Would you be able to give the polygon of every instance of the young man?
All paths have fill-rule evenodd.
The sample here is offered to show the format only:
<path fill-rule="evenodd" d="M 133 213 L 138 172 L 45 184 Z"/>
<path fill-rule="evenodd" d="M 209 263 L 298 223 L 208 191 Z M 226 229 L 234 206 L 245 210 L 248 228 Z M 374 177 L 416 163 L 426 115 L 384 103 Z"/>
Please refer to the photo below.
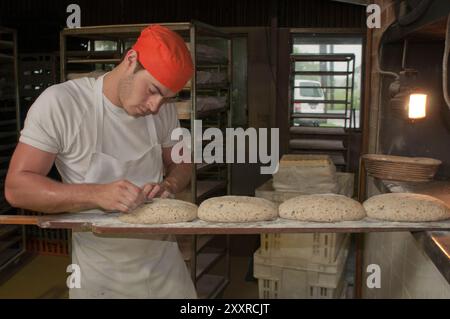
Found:
<path fill-rule="evenodd" d="M 171 159 L 171 149 L 175 142 L 170 139 L 172 130 L 179 125 L 175 105 L 164 104 L 167 99 L 174 96 L 192 76 L 193 68 L 190 54 L 182 38 L 168 29 L 158 25 L 151 25 L 143 31 L 132 49 L 128 51 L 122 62 L 110 72 L 96 80 L 92 78 L 82 78 L 52 86 L 42 93 L 29 110 L 20 139 L 11 161 L 6 181 L 5 190 L 6 199 L 14 206 L 47 213 L 70 212 L 84 212 L 94 210 L 112 210 L 129 213 L 145 201 L 156 196 L 165 197 L 180 191 L 189 183 L 191 171 L 190 164 L 175 164 Z M 72 240 L 72 263 L 80 266 L 81 278 L 81 288 L 71 288 L 70 298 L 196 298 L 196 292 L 173 236 L 153 236 L 149 239 L 97 237 L 91 233 L 74 232 Z M 64 182 L 60 183 L 46 177 L 54 162 Z"/>

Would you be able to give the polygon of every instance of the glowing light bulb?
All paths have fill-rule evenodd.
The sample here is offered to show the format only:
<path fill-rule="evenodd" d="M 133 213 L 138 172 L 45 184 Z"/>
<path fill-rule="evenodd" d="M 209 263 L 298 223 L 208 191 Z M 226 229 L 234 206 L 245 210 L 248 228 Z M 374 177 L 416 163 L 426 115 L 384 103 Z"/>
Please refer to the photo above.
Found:
<path fill-rule="evenodd" d="M 416 94 L 411 94 L 409 98 L 408 111 L 408 115 L 409 119 L 418 119 L 425 118 L 426 116 L 426 108 L 427 96 L 428 95 L 424 94 L 414 93 Z"/>

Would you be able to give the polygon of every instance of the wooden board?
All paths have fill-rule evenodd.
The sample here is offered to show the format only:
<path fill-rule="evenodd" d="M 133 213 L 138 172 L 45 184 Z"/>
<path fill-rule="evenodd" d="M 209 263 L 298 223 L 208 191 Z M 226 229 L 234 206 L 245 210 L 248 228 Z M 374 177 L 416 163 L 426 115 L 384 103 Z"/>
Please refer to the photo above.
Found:
<path fill-rule="evenodd" d="M 106 213 L 93 211 L 92 213 L 64 214 L 40 216 L 16 216 L 0 215 L 0 224 L 33 224 L 43 228 L 61 228 L 92 232 L 96 234 L 114 234 L 131 235 L 139 234 L 143 235 L 160 234 L 249 234 L 272 233 L 297 233 L 320 232 L 367 232 L 390 231 L 413 231 L 436 230 L 450 230 L 450 220 L 439 222 L 424 222 L 420 223 L 380 221 L 368 218 L 358 221 L 352 221 L 332 223 L 301 222 L 278 218 L 272 221 L 245 223 L 212 223 L 199 220 L 183 223 L 154 225 L 132 224 L 123 223 L 118 219 L 119 213 Z"/>

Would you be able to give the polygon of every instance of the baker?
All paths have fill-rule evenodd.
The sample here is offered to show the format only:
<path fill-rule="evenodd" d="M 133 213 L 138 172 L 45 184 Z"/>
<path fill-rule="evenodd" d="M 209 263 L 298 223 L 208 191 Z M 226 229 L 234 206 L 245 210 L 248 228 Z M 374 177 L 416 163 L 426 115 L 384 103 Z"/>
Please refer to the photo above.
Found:
<path fill-rule="evenodd" d="M 69 212 L 85 212 L 95 210 L 113 210 L 128 214 L 148 199 L 155 197 L 166 197 L 182 190 L 190 181 L 191 167 L 188 163 L 175 164 L 171 159 L 171 149 L 175 143 L 171 138 L 172 130 L 179 126 L 175 105 L 165 102 L 183 88 L 194 72 L 190 54 L 182 38 L 167 28 L 157 25 L 151 25 L 142 31 L 134 46 L 126 54 L 123 60 L 110 72 L 98 78 L 82 78 L 51 86 L 39 96 L 28 112 L 19 142 L 12 157 L 5 184 L 5 197 L 12 206 L 48 213 Z M 196 298 L 196 293 L 193 284 L 173 236 L 155 236 L 145 239 L 135 238 L 99 237 L 90 233 L 72 232 L 72 263 L 80 266 L 81 288 L 70 288 L 70 298 Z M 46 177 L 54 162 L 62 178 L 62 183 Z"/>

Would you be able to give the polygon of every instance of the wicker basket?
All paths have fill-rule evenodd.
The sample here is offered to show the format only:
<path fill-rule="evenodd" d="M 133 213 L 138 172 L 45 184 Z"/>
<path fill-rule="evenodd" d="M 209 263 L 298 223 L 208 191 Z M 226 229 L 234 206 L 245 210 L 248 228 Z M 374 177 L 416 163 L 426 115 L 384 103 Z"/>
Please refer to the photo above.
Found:
<path fill-rule="evenodd" d="M 442 162 L 439 160 L 430 158 L 414 157 L 407 157 L 378 154 L 367 154 L 362 156 L 368 175 L 379 179 L 412 182 L 427 182 L 433 179 L 438 169 Z"/>

